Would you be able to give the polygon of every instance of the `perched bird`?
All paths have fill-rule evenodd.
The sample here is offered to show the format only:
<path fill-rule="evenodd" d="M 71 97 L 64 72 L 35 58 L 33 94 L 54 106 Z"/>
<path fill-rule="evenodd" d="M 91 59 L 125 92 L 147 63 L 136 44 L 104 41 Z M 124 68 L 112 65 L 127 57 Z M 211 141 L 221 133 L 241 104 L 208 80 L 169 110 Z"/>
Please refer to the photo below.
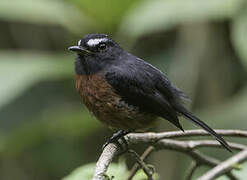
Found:
<path fill-rule="evenodd" d="M 158 117 L 162 117 L 183 131 L 183 129 L 177 117 L 181 115 L 206 131 L 216 138 L 227 150 L 231 151 L 230 147 L 224 139 L 212 129 L 184 107 L 183 102 L 187 97 L 182 91 L 174 86 L 161 71 L 151 65 L 143 60 L 129 53 L 122 48 L 114 41 L 105 34 L 88 34 L 81 39 L 76 46 L 69 47 L 70 51 L 76 52 L 75 68 L 76 76 L 76 88 L 82 98 L 83 102 L 89 110 L 99 120 L 108 126 L 119 130 L 105 143 L 115 142 L 128 133 L 147 129 L 153 126 Z"/>

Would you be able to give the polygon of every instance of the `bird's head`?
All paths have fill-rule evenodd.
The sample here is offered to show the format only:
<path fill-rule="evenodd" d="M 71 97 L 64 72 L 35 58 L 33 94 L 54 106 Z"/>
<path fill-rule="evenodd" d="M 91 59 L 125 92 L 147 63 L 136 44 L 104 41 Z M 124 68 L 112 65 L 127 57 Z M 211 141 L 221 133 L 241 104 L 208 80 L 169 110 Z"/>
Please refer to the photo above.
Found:
<path fill-rule="evenodd" d="M 96 71 L 101 69 L 110 64 L 114 61 L 118 60 L 121 53 L 123 52 L 121 47 L 115 42 L 105 34 L 88 34 L 78 41 L 78 43 L 76 46 L 72 46 L 68 48 L 69 50 L 74 52 L 77 53 L 76 64 L 76 69 L 85 68 L 83 69 L 87 68 L 90 71 Z"/>
<path fill-rule="evenodd" d="M 118 53 L 120 49 L 121 49 L 119 45 L 106 35 L 104 34 L 87 34 L 89 35 L 85 35 L 82 39 L 79 40 L 77 45 L 76 46 L 72 46 L 68 48 L 71 51 L 76 52 L 79 56 L 88 57 L 100 58 L 102 59 L 109 58 L 111 59 L 114 55 Z"/>

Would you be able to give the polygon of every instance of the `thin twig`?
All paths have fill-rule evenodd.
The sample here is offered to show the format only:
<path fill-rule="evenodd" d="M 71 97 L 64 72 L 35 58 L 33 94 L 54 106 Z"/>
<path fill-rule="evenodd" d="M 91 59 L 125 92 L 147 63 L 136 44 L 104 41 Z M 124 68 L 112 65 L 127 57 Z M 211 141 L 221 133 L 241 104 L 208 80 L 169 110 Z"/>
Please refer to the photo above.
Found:
<path fill-rule="evenodd" d="M 185 179 L 188 180 L 192 179 L 193 174 L 198 167 L 202 165 L 205 165 L 209 167 L 213 167 L 218 165 L 219 163 L 220 165 L 220 161 L 216 159 L 206 155 L 198 151 L 192 151 L 188 154 L 195 160 L 193 161 L 192 162 L 190 169 L 189 167 L 188 173 Z M 234 176 L 231 172 L 226 172 L 226 177 L 227 175 L 230 180 L 238 180 L 238 178 Z"/>
<path fill-rule="evenodd" d="M 199 180 L 211 180 L 216 178 L 224 174 L 234 168 L 237 164 L 242 162 L 246 160 L 247 160 L 247 149 L 244 150 L 240 152 L 236 155 L 221 163 L 209 171 L 198 179 Z"/>
<path fill-rule="evenodd" d="M 177 132 L 153 133 L 132 133 L 125 136 L 126 139 L 129 145 L 137 144 L 140 143 L 149 145 L 153 145 L 157 150 L 166 149 L 173 150 L 185 153 L 185 154 L 189 155 L 195 160 L 211 167 L 218 165 L 220 163 L 217 159 L 207 156 L 195 149 L 202 147 L 212 147 L 223 148 L 217 141 L 209 140 L 191 140 L 189 141 L 183 140 L 163 139 L 166 138 L 185 137 L 194 136 L 209 135 L 205 131 L 199 130 L 189 130 L 184 133 L 176 131 Z M 114 157 L 120 150 L 113 144 L 109 144 L 104 150 L 99 159 L 97 163 L 95 171 L 93 180 L 104 180 L 105 174 L 109 165 Z M 235 137 L 247 137 L 247 131 L 235 130 L 216 130 L 217 133 L 223 135 Z M 235 143 L 229 143 L 229 145 L 232 149 L 239 150 L 246 148 L 246 146 L 241 144 Z M 232 179 L 237 179 L 230 172 L 232 168 L 228 169 L 224 169 L 225 173 Z"/>
<path fill-rule="evenodd" d="M 188 173 L 185 179 L 186 180 L 191 180 L 193 175 L 196 170 L 200 165 L 200 164 L 194 161 L 193 160 L 188 170 Z"/>
<path fill-rule="evenodd" d="M 217 147 L 222 148 L 222 146 L 216 141 L 207 140 L 195 141 L 181 141 L 168 139 L 164 139 L 159 141 L 155 144 L 157 149 L 168 149 L 184 153 L 184 154 L 188 155 L 200 164 L 202 164 L 206 165 L 210 167 L 213 167 L 219 164 L 221 162 L 220 161 L 212 157 L 208 156 L 197 150 L 198 146 L 201 147 Z M 233 149 L 241 150 L 241 148 L 245 148 L 244 144 L 243 147 L 238 144 L 234 143 L 229 143 L 229 146 Z M 227 175 L 230 179 L 237 179 L 231 173 L 230 171 Z"/>
<path fill-rule="evenodd" d="M 138 163 L 135 163 L 133 167 L 131 168 L 130 173 L 126 180 L 131 180 L 134 176 L 140 167 Z M 141 156 L 140 159 L 143 161 L 155 150 L 153 146 L 149 146 L 144 152 Z"/>
<path fill-rule="evenodd" d="M 149 168 L 146 164 L 134 150 L 128 150 L 128 151 L 132 156 L 133 157 L 134 157 L 139 165 L 143 170 L 146 175 L 147 175 L 148 179 L 149 180 L 153 180 L 153 176 L 152 178 L 154 172 L 153 171 L 153 170 Z"/>
<path fill-rule="evenodd" d="M 188 150 L 197 149 L 201 147 L 210 147 L 223 148 L 221 144 L 217 141 L 213 140 L 197 140 L 191 141 L 193 140 L 187 141 L 185 139 L 185 141 L 169 139 L 163 139 L 157 142 L 158 147 L 159 145 L 162 149 L 165 147 L 168 149 L 175 149 L 173 150 L 179 149 Z M 235 143 L 234 143 L 228 141 L 229 146 L 233 149 L 236 150 L 242 150 L 246 148 L 247 148 L 247 146 L 241 144 Z"/>
<path fill-rule="evenodd" d="M 192 150 L 194 151 L 184 152 L 184 153 L 188 155 L 195 160 L 198 164 L 203 165 L 205 165 L 209 167 L 213 167 L 218 165 L 219 163 L 220 165 L 220 161 L 215 158 L 209 156 L 197 150 Z M 230 171 L 225 174 L 232 180 L 237 180 L 237 179 Z M 180 152 L 182 152 L 181 150 Z"/>
<path fill-rule="evenodd" d="M 132 133 L 130 134 L 132 139 L 138 138 L 137 139 L 145 137 L 146 138 L 148 138 L 148 141 L 153 140 L 151 141 L 156 141 L 161 139 L 168 138 L 186 137 L 199 136 L 209 136 L 211 135 L 207 132 L 203 130 L 187 130 L 183 132 L 181 131 L 175 131 L 167 132 L 155 133 L 151 132 L 145 133 Z M 218 130 L 220 129 L 214 131 L 220 135 L 235 137 L 247 137 L 247 131 L 239 130 Z"/>

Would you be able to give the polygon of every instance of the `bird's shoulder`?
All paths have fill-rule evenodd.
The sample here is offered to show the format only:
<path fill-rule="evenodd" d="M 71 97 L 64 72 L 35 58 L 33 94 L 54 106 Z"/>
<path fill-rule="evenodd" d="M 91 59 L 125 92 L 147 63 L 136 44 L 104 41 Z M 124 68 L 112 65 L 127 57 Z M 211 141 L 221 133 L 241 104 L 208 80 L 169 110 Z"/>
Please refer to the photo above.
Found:
<path fill-rule="evenodd" d="M 158 69 L 152 65 L 145 61 L 141 59 L 130 54 L 129 56 L 125 57 L 126 58 L 109 68 L 105 73 L 105 77 L 109 84 L 120 93 L 144 93 L 157 94 L 165 99 L 169 102 L 172 101 L 181 101 L 188 100 L 187 95 L 181 90 L 173 85 L 164 74 Z"/>
<path fill-rule="evenodd" d="M 142 61 L 138 59 L 131 60 L 128 56 L 128 59 L 123 60 L 123 61 L 113 65 L 105 72 L 105 77 L 108 82 L 116 87 L 129 87 L 129 88 L 133 87 L 142 89 L 145 87 L 147 88 L 145 89 L 154 88 L 154 80 L 156 76 L 154 74 L 150 68 Z"/>

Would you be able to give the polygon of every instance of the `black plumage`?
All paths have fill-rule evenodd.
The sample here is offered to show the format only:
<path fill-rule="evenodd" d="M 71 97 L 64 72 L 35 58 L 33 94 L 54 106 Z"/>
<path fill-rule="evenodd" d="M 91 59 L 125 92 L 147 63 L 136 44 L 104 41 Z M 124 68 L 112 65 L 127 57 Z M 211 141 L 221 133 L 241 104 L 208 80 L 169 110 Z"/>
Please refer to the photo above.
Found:
<path fill-rule="evenodd" d="M 79 75 L 83 75 L 88 76 L 96 74 L 104 79 L 112 88 L 114 92 L 118 96 L 125 102 L 128 104 L 138 108 L 138 113 L 148 114 L 166 119 L 180 129 L 184 130 L 179 122 L 178 116 L 182 115 L 183 116 L 208 132 L 213 136 L 227 149 L 231 151 L 225 140 L 212 129 L 184 107 L 183 101 L 189 98 L 185 95 L 182 91 L 171 84 L 171 83 L 161 71 L 139 58 L 127 52 L 123 49 L 115 42 L 106 35 L 100 34 L 91 34 L 85 36 L 79 42 L 78 46 L 71 47 L 70 50 L 77 52 L 76 65 L 76 73 Z M 135 130 L 135 126 L 130 129 L 125 130 L 131 131 Z M 101 119 L 101 115 L 99 115 L 98 119 Z M 120 121 L 124 121 L 123 117 Z"/>

